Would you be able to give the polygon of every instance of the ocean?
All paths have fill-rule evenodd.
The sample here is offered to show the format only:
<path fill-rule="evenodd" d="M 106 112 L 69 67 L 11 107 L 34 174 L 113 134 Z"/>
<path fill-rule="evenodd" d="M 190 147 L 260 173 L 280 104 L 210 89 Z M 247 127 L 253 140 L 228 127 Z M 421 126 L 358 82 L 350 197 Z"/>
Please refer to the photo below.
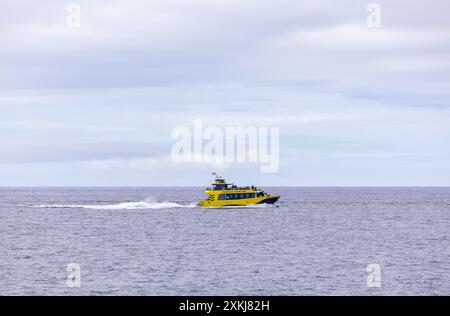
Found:
<path fill-rule="evenodd" d="M 203 188 L 0 188 L 0 295 L 450 295 L 450 188 L 318 188 L 272 187 L 264 191 L 282 196 L 276 206 L 266 206 L 218 209 L 202 209 L 195 206 L 197 200 L 204 197 Z M 76 270 L 75 278 L 71 273 Z"/>

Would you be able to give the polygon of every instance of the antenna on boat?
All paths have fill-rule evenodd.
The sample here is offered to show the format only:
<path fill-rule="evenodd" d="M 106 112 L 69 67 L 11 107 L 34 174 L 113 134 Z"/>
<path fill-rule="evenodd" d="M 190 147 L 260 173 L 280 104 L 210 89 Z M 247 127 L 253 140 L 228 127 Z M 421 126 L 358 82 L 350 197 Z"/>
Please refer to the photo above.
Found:
<path fill-rule="evenodd" d="M 214 175 L 216 179 L 220 179 L 221 178 L 217 173 L 213 172 L 212 175 Z"/>

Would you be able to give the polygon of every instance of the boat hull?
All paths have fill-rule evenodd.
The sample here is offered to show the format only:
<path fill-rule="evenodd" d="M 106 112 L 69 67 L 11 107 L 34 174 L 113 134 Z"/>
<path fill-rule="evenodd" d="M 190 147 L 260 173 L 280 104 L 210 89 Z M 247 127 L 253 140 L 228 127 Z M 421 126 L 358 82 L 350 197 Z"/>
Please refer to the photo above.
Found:
<path fill-rule="evenodd" d="M 201 207 L 220 207 L 241 206 L 245 206 L 261 204 L 273 204 L 277 202 L 280 196 L 268 196 L 252 198 L 245 199 L 239 200 L 218 200 L 211 196 L 208 199 L 199 201 L 198 205 Z"/>
<path fill-rule="evenodd" d="M 271 196 L 257 203 L 258 204 L 275 204 L 278 200 L 281 197 L 279 196 Z"/>

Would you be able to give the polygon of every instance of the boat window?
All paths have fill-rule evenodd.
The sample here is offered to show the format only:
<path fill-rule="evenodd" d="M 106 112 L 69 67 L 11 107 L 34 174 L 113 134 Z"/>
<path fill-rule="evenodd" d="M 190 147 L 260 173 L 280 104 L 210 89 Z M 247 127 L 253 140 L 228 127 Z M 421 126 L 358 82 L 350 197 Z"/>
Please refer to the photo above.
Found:
<path fill-rule="evenodd" d="M 244 194 L 219 194 L 218 199 L 219 200 L 234 200 L 250 198 L 254 198 L 257 196 L 263 196 L 263 194 L 262 193 L 258 193 L 258 195 L 257 195 L 253 193 L 246 193 Z"/>
<path fill-rule="evenodd" d="M 224 184 L 214 184 L 213 187 L 214 190 L 224 190 L 226 189 L 226 185 Z"/>

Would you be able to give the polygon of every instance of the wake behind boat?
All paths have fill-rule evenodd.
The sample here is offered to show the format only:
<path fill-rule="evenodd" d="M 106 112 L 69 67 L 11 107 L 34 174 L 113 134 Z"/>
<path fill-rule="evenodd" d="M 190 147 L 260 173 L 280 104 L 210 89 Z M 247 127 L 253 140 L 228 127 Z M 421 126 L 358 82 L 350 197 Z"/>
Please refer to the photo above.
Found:
<path fill-rule="evenodd" d="M 237 206 L 244 206 L 260 204 L 274 204 L 281 196 L 272 196 L 254 186 L 248 187 L 238 187 L 231 183 L 227 183 L 226 180 L 213 173 L 217 177 L 211 187 L 206 188 L 205 192 L 208 196 L 208 199 L 198 201 L 198 206 L 203 207 L 214 207 Z"/>

